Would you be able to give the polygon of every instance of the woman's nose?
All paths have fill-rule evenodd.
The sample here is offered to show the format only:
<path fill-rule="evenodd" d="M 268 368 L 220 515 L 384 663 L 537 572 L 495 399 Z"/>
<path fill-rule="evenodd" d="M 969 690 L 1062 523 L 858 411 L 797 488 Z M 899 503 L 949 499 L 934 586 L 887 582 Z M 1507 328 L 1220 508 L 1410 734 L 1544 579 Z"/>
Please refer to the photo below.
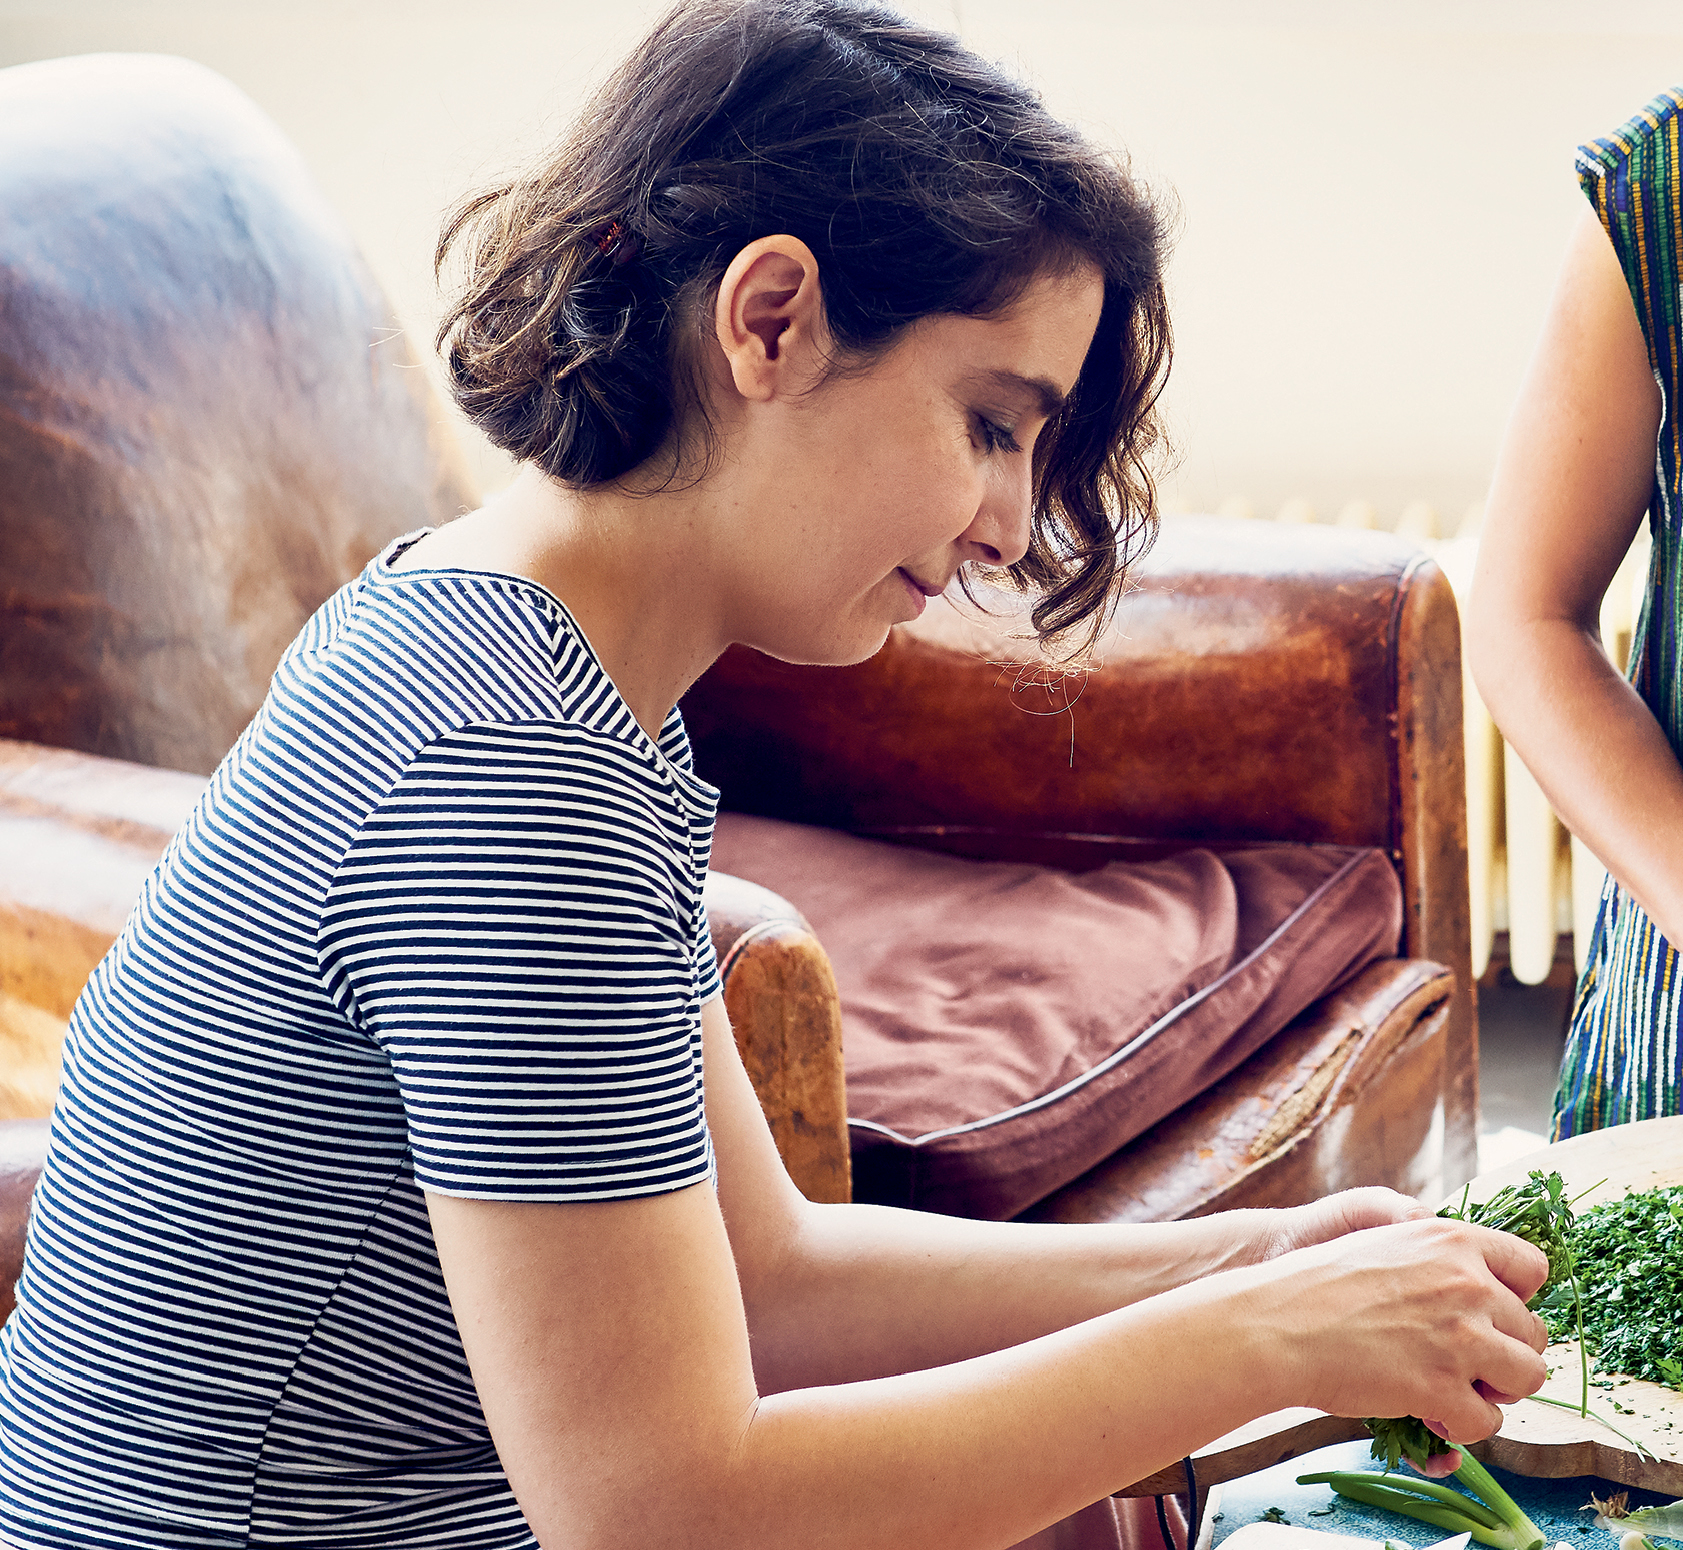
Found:
<path fill-rule="evenodd" d="M 971 557 L 991 567 L 1007 567 L 1020 561 L 1028 552 L 1032 522 L 1032 472 L 1029 457 L 1012 459 L 1014 465 L 1008 476 L 990 484 L 974 520 L 961 539 L 972 551 Z"/>

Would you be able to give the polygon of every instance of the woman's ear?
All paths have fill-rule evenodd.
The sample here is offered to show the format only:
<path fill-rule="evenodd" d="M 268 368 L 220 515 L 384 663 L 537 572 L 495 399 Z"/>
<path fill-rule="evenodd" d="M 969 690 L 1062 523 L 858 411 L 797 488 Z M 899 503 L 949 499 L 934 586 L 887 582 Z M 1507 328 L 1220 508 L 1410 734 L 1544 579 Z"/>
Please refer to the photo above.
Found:
<path fill-rule="evenodd" d="M 764 402 L 786 393 L 806 391 L 825 367 L 827 341 L 817 261 L 805 243 L 789 234 L 759 238 L 736 254 L 720 283 L 715 310 L 715 333 L 726 358 L 736 390 L 746 400 Z"/>

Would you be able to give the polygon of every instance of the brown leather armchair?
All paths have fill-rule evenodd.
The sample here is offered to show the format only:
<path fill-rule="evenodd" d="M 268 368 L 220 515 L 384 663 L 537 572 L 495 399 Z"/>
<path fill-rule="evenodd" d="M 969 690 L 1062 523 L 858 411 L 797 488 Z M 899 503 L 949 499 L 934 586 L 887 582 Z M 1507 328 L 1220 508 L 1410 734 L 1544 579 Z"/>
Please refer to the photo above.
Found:
<path fill-rule="evenodd" d="M 390 535 L 452 514 L 471 499 L 376 287 L 271 126 L 224 83 L 180 62 L 99 58 L 0 71 L 0 181 L 18 250 L 0 252 L 8 330 L 0 356 L 0 850 L 0 1119 L 0 1220 L 0 1285 L 9 1286 L 50 1105 L 64 1018 L 221 751 L 255 710 L 274 659 L 309 611 Z M 1476 1089 L 1460 778 L 1458 642 L 1450 593 L 1427 561 L 1374 536 L 1173 523 L 1142 589 L 1129 600 L 1076 709 L 1073 764 L 1069 718 L 1020 715 L 995 666 L 999 641 L 938 611 L 856 670 L 794 669 L 732 652 L 686 702 L 700 762 L 735 807 L 971 855 L 1025 855 L 1065 866 L 1183 846 L 1319 839 L 1384 847 L 1399 867 L 1408 911 L 1406 957 L 1374 965 L 1307 1012 L 1238 1070 L 1033 1212 L 1068 1219 L 1172 1216 L 1378 1179 L 1424 1190 L 1470 1173 Z M 707 899 L 737 1039 L 785 1160 L 812 1199 L 849 1198 L 841 1011 L 828 960 L 794 906 L 763 888 L 715 875 Z"/>
<path fill-rule="evenodd" d="M 1427 1195 L 1476 1172 L 1477 1034 L 1470 970 L 1458 622 L 1450 587 L 1431 560 L 1388 535 L 1173 518 L 1108 632 L 1068 714 L 1023 714 L 1048 709 L 1044 674 L 1010 667 L 1025 651 L 1005 626 L 937 605 L 868 663 L 845 669 L 793 667 L 735 649 L 702 679 L 683 704 L 701 771 L 722 788 L 725 808 L 981 859 L 1025 859 L 1076 870 L 1188 848 L 1312 842 L 1378 847 L 1392 860 L 1403 886 L 1403 951 L 1334 989 L 1226 1078 L 1027 1213 L 1059 1220 L 1160 1219 L 1249 1204 L 1286 1204 L 1350 1185 L 1379 1182 Z M 847 1143 L 827 1083 L 803 1129 L 830 1128 L 802 1183 L 835 1199 L 847 1164 Z M 815 1022 L 830 1041 L 838 1013 L 813 1001 Z M 892 900 L 883 902 L 884 931 L 894 931 Z"/>

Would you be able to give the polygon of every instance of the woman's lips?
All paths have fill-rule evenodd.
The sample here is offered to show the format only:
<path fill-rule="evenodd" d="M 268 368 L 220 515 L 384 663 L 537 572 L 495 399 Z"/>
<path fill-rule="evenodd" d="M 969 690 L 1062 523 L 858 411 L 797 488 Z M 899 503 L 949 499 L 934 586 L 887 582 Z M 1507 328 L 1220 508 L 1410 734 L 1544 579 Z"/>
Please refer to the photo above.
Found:
<path fill-rule="evenodd" d="M 915 609 L 914 617 L 921 617 L 930 597 L 938 595 L 941 589 L 931 589 L 921 582 L 903 567 L 899 567 L 896 573 L 901 577 L 914 601 Z"/>

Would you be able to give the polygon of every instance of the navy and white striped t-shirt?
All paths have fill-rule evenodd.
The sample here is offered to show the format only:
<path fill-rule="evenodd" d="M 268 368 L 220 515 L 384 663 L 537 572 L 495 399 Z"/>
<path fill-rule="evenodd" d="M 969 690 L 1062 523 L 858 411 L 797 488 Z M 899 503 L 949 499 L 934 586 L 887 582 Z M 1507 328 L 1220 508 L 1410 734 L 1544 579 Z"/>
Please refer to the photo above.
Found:
<path fill-rule="evenodd" d="M 701 897 L 718 794 L 696 776 L 676 711 L 656 744 L 645 736 L 558 599 L 522 578 L 462 571 L 392 572 L 381 558 L 321 608 L 283 659 L 263 708 L 214 777 L 74 1011 L 47 1167 L 37 1191 L 17 1309 L 0 1336 L 0 1540 L 24 1550 L 63 1546 L 532 1547 L 535 1543 L 504 1478 L 459 1344 L 421 1191 L 505 1201 L 584 1201 L 662 1193 L 711 1178 L 703 1096 L 699 1009 L 719 988 Z"/>

